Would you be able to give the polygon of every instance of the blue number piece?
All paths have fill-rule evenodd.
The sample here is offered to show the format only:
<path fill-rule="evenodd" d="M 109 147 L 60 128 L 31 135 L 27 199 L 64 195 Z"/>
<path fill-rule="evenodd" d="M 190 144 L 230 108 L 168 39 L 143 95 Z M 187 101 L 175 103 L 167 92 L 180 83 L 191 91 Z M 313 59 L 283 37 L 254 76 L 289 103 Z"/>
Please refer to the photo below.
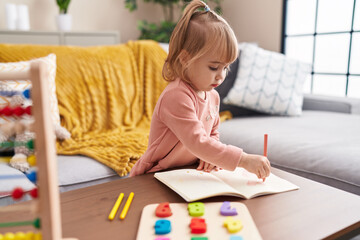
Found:
<path fill-rule="evenodd" d="M 228 240 L 243 240 L 243 237 L 241 236 L 230 236 L 230 239 Z"/>
<path fill-rule="evenodd" d="M 162 220 L 157 220 L 154 227 L 155 229 L 155 234 L 160 235 L 162 235 L 167 234 L 171 232 L 171 222 L 169 220 L 161 219 Z"/>

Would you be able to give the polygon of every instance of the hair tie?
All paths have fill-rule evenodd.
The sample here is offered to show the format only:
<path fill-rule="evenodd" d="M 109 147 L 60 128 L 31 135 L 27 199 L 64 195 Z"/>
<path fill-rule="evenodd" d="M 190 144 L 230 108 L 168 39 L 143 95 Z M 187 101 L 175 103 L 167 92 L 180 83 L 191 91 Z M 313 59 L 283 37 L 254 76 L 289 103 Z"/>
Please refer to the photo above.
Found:
<path fill-rule="evenodd" d="M 204 11 L 205 9 L 205 12 L 211 11 L 210 10 L 209 6 L 205 4 Z"/>

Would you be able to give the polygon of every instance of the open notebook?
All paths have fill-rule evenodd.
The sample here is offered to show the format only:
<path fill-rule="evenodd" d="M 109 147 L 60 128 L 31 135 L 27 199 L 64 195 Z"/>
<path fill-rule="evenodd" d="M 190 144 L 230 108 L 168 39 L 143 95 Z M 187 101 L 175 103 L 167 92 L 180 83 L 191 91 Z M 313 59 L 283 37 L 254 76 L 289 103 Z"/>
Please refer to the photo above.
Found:
<path fill-rule="evenodd" d="M 299 187 L 283 179 L 272 174 L 264 182 L 255 175 L 242 168 L 238 168 L 234 171 L 223 170 L 207 172 L 199 171 L 195 169 L 184 169 L 161 172 L 155 173 L 154 177 L 163 183 L 177 193 L 188 202 L 204 199 L 209 197 L 225 195 L 241 197 L 247 199 L 262 195 L 277 193 L 299 189 Z"/>

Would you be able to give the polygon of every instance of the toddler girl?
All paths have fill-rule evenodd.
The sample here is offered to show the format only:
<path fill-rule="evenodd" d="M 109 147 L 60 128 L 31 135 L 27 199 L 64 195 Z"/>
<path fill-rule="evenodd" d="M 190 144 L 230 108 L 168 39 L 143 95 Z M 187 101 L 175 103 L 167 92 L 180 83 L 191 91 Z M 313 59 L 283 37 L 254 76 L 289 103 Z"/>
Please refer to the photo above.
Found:
<path fill-rule="evenodd" d="M 131 170 L 130 176 L 186 165 L 193 164 L 199 161 L 198 170 L 209 171 L 220 168 L 233 171 L 237 167 L 242 167 L 262 178 L 269 176 L 270 172 L 270 164 L 267 158 L 263 156 L 248 154 L 234 146 L 222 144 L 219 140 L 219 94 L 213 89 L 221 84 L 227 73 L 229 65 L 236 60 L 238 53 L 237 40 L 231 28 L 225 20 L 214 12 L 203 2 L 199 0 L 193 0 L 185 9 L 182 17 L 173 31 L 169 45 L 169 53 L 163 68 L 163 76 L 169 83 L 159 98 L 153 114 L 150 131 L 148 148 L 144 155 L 140 158 Z"/>

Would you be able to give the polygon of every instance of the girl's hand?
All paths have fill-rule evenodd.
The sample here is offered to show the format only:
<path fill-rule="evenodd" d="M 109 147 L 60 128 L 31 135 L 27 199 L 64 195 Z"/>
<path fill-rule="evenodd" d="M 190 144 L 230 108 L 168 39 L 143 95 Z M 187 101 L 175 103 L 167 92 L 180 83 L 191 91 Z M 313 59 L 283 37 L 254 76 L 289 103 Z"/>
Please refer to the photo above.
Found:
<path fill-rule="evenodd" d="M 240 160 L 239 167 L 243 167 L 244 168 L 248 171 L 252 173 L 256 174 L 259 179 L 263 179 L 269 176 L 270 174 L 270 163 L 267 157 L 259 155 L 249 154 L 243 152 Z"/>
<path fill-rule="evenodd" d="M 213 170 L 217 171 L 222 169 L 218 167 L 204 161 L 200 160 L 199 161 L 199 167 L 198 165 L 197 170 L 202 170 L 206 172 L 211 172 Z"/>

